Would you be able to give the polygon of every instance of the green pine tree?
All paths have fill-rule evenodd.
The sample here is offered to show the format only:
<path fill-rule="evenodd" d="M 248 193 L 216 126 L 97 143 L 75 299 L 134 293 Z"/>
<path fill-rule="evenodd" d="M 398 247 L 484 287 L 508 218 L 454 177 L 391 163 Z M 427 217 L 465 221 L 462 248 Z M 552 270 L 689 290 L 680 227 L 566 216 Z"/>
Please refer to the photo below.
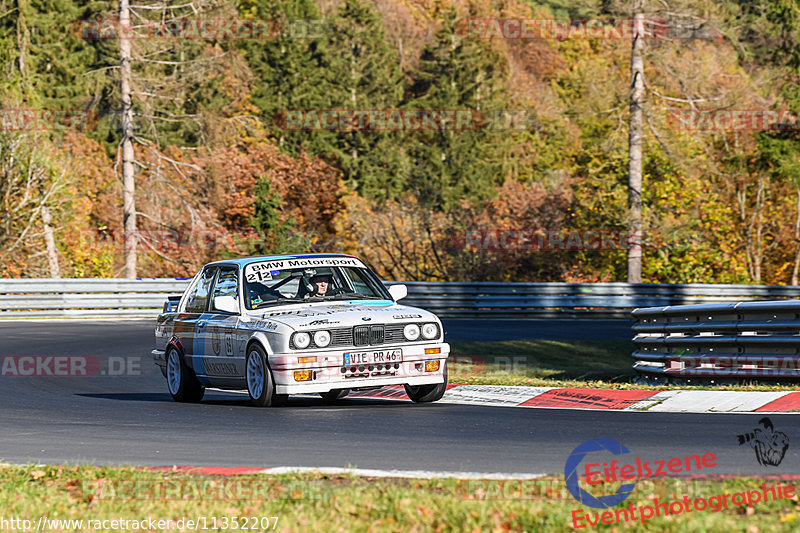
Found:
<path fill-rule="evenodd" d="M 387 42 L 380 15 L 371 4 L 362 0 L 346 0 L 332 18 L 323 20 L 313 2 L 267 2 L 263 0 L 254 0 L 239 5 L 239 11 L 255 18 L 280 18 L 289 28 L 306 26 L 315 29 L 309 38 L 299 38 L 290 34 L 269 42 L 243 44 L 250 67 L 257 79 L 252 101 L 261 111 L 263 117 L 268 123 L 287 110 L 380 110 L 397 108 L 402 99 L 403 82 L 396 50 Z M 293 154 L 303 150 L 322 157 L 342 169 L 346 180 L 353 188 L 370 197 L 385 198 L 396 196 L 403 188 L 401 168 L 403 164 L 402 137 L 399 132 L 371 131 L 344 131 L 315 129 L 300 131 L 277 129 L 276 134 L 283 149 Z"/>
<path fill-rule="evenodd" d="M 424 204 L 449 210 L 457 207 L 460 199 L 469 200 L 479 205 L 493 194 L 494 187 L 503 182 L 502 153 L 508 142 L 508 134 L 490 127 L 473 131 L 423 131 L 409 138 L 408 150 L 410 161 L 408 184 Z M 457 15 L 450 11 L 432 43 L 425 47 L 405 104 L 405 108 L 432 110 L 469 110 L 479 112 L 490 118 L 503 109 L 503 101 L 497 86 L 503 76 L 503 63 L 500 57 L 477 41 L 459 38 L 456 31 Z"/>
<path fill-rule="evenodd" d="M 254 213 L 250 221 L 252 228 L 256 230 L 261 238 L 256 242 L 252 243 L 250 254 L 263 254 L 296 252 L 309 249 L 311 245 L 310 237 L 293 231 L 295 224 L 293 217 L 281 222 L 281 212 L 282 200 L 279 193 L 273 190 L 271 182 L 266 178 L 261 178 L 257 183 L 254 191 L 256 198 L 254 205 Z"/>

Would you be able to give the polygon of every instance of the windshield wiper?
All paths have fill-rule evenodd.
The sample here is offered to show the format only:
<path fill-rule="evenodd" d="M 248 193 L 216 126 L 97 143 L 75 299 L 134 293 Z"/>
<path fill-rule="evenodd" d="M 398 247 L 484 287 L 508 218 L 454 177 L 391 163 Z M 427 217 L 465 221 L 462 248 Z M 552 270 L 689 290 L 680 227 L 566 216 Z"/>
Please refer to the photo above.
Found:
<path fill-rule="evenodd" d="M 260 308 L 258 307 L 276 304 L 280 304 L 285 302 L 294 303 L 300 303 L 308 301 L 303 298 L 282 298 L 277 300 L 271 300 L 259 303 L 254 306 L 253 310 Z"/>
<path fill-rule="evenodd" d="M 299 303 L 316 302 L 340 300 L 385 300 L 387 299 L 379 296 L 370 296 L 353 293 L 347 293 L 345 294 L 339 294 L 328 296 L 311 296 L 307 298 L 282 298 L 278 300 L 273 300 L 262 302 L 253 306 L 253 310 L 263 307 L 285 303 Z"/>
<path fill-rule="evenodd" d="M 362 295 L 354 293 L 348 293 L 344 294 L 340 294 L 334 295 L 330 298 L 339 299 L 354 299 L 363 300 L 368 299 L 385 300 L 385 298 L 378 296 L 374 296 Z"/>

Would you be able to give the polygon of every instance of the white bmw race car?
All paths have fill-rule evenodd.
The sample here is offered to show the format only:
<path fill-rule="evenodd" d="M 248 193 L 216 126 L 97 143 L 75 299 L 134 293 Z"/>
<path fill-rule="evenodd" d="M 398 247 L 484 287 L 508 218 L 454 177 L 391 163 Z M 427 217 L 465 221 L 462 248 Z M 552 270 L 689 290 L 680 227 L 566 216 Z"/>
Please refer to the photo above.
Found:
<path fill-rule="evenodd" d="M 279 406 L 290 394 L 315 393 L 330 401 L 344 397 L 352 390 L 403 384 L 411 401 L 430 402 L 440 399 L 446 390 L 448 347 L 440 320 L 428 311 L 396 303 L 408 293 L 405 285 L 394 285 L 387 290 L 375 274 L 356 257 L 334 254 L 268 256 L 220 261 L 206 265 L 194 278 L 181 297 L 170 297 L 156 323 L 154 359 L 166 378 L 170 395 L 177 401 L 200 401 L 206 388 L 246 390 L 256 406 Z"/>

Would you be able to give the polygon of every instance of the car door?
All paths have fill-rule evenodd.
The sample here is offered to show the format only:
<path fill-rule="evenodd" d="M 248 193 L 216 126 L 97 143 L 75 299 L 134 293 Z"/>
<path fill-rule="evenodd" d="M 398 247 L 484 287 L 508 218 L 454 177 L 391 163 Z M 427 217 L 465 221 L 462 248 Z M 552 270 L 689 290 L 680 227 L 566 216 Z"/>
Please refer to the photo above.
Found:
<path fill-rule="evenodd" d="M 217 266 L 205 268 L 197 278 L 193 286 L 182 303 L 175 321 L 174 332 L 185 354 L 187 365 L 194 369 L 196 374 L 200 373 L 194 366 L 194 354 L 203 352 L 204 348 L 200 337 L 204 324 L 203 316 L 206 311 L 213 281 L 217 271 Z"/>
<path fill-rule="evenodd" d="M 195 356 L 195 362 L 196 368 L 203 368 L 211 386 L 228 386 L 239 385 L 244 373 L 244 363 L 236 341 L 236 329 L 239 322 L 239 313 L 220 309 L 216 304 L 219 298 L 232 297 L 241 305 L 239 275 L 238 268 L 234 266 L 221 266 L 218 272 L 207 313 L 201 317 L 204 324 L 202 335 L 204 348 L 202 357 Z"/>

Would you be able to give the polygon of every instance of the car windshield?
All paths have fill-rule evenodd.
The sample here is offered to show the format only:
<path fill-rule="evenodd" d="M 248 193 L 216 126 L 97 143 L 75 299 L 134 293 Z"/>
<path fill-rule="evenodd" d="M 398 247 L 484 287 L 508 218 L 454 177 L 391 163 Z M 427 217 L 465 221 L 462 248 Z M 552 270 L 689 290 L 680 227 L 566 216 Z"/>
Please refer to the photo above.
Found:
<path fill-rule="evenodd" d="M 295 261 L 266 261 L 247 264 L 244 269 L 245 283 L 246 307 L 251 310 L 267 306 L 301 302 L 352 299 L 392 299 L 375 275 L 358 260 L 351 260 L 353 266 L 339 266 L 337 260 Z M 292 263 L 305 265 L 300 267 L 288 268 Z"/>

